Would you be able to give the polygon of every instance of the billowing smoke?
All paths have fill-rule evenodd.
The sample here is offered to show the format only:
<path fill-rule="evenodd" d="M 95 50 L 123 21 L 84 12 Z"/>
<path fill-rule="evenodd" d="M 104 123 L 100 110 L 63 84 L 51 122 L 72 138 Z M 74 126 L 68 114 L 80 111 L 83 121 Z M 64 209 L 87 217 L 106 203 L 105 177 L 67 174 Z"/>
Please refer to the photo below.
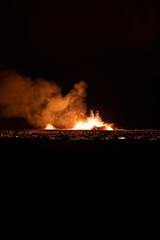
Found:
<path fill-rule="evenodd" d="M 73 128 L 76 122 L 84 117 L 86 113 L 86 105 L 84 101 L 86 96 L 86 90 L 87 84 L 83 81 L 75 84 L 73 89 L 69 93 L 64 96 L 62 95 L 61 88 L 54 82 L 49 82 L 42 78 L 38 78 L 33 80 L 31 78 L 22 76 L 16 71 L 11 69 L 7 70 L 0 71 L 0 112 L 1 116 L 5 118 L 16 117 L 21 117 L 27 119 L 27 121 L 35 126 L 44 128 L 48 123 L 53 124 L 57 128 Z"/>

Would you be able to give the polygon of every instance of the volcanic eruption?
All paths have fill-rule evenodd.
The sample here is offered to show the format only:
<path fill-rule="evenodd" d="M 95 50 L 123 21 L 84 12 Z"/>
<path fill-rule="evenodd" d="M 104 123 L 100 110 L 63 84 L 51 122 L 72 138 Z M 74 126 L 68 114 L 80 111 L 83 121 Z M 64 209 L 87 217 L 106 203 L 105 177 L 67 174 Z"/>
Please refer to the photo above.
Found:
<path fill-rule="evenodd" d="M 101 118 L 98 111 L 97 111 L 95 115 L 92 109 L 90 113 L 90 114 L 87 118 L 87 115 L 84 120 L 79 120 L 71 130 L 114 130 L 114 125 L 109 123 L 104 123 Z M 47 130 L 51 130 L 56 129 L 53 125 L 49 124 L 48 123 L 45 129 Z"/>
<path fill-rule="evenodd" d="M 104 123 L 101 118 L 98 111 L 97 111 L 95 115 L 93 111 L 94 110 L 91 110 L 90 115 L 85 121 L 78 121 L 78 122 L 74 127 L 73 129 L 76 130 L 84 130 L 82 129 L 87 130 L 113 130 L 113 124 Z"/>
<path fill-rule="evenodd" d="M 73 85 L 73 89 L 65 95 L 62 94 L 62 89 L 54 82 L 49 82 L 42 78 L 32 79 L 28 77 L 24 77 L 17 72 L 16 70 L 12 69 L 4 69 L 0 71 L 0 111 L 1 117 L 5 118 L 18 117 L 26 119 L 30 123 L 35 127 L 46 129 L 67 129 L 80 130 L 84 129 L 89 130 L 89 129 L 96 130 L 113 130 L 113 124 L 104 123 L 100 117 L 98 111 L 95 115 L 92 110 L 89 116 L 87 116 L 87 107 L 85 101 L 87 84 L 83 80 Z"/>

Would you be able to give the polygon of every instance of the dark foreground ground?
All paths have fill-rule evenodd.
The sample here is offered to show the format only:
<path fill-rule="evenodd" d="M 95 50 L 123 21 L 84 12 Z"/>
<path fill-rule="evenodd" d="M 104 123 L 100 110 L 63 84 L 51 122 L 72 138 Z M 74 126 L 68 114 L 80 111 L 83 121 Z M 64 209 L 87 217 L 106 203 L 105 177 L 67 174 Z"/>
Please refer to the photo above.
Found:
<path fill-rule="evenodd" d="M 21 200 L 24 199 L 29 202 L 38 194 L 38 201 L 34 204 L 38 204 L 39 200 L 43 202 L 52 202 L 51 205 L 58 209 L 80 211 L 88 211 L 94 215 L 97 211 L 102 213 L 109 214 L 113 216 L 114 212 L 121 212 L 120 216 L 125 212 L 132 215 L 137 209 L 145 211 L 146 215 L 150 212 L 156 213 L 160 203 L 159 193 L 160 187 L 159 183 L 160 171 L 160 141 L 151 141 L 139 140 L 133 141 L 129 140 L 87 141 L 54 140 L 40 139 L 34 139 L 0 138 L 0 144 L 1 158 L 0 163 L 2 180 L 2 184 L 8 193 L 11 191 L 10 198 L 14 198 L 17 190 Z"/>

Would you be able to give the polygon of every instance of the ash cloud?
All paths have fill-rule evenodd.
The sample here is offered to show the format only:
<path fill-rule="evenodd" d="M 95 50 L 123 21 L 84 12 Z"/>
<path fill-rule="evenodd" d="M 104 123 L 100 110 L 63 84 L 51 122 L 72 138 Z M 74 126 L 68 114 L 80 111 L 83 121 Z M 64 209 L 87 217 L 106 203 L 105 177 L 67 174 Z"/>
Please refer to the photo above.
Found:
<path fill-rule="evenodd" d="M 32 80 L 31 78 L 22 76 L 15 70 L 11 69 L 6 70 L 0 70 L 0 113 L 1 117 L 5 118 L 16 117 L 21 117 L 26 119 L 30 123 L 36 127 L 40 127 L 44 128 L 48 123 L 53 124 L 57 128 L 73 128 L 76 122 L 84 117 L 87 109 L 84 101 L 86 96 L 86 90 L 87 84 L 83 81 L 76 83 L 73 88 L 69 93 L 64 96 L 62 94 L 61 88 L 54 82 L 49 82 L 43 78 L 39 78 Z"/>

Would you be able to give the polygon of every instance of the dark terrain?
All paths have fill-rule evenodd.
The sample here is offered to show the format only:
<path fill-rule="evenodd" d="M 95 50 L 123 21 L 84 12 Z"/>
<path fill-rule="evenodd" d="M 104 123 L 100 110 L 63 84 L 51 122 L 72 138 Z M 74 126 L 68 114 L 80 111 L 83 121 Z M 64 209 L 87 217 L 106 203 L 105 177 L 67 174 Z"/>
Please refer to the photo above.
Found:
<path fill-rule="evenodd" d="M 34 192 L 44 190 L 48 193 L 53 194 L 59 203 L 64 204 L 71 204 L 89 206 L 102 208 L 110 205 L 109 209 L 123 209 L 129 211 L 126 209 L 146 209 L 155 213 L 160 201 L 159 194 L 160 156 L 160 140 L 153 141 L 143 140 L 100 140 L 88 141 L 80 140 L 74 141 L 67 139 L 56 140 L 31 138 L 27 139 L 13 138 L 0 138 L 1 160 L 1 170 L 2 182 L 4 185 L 18 187 L 23 191 L 27 188 Z"/>

